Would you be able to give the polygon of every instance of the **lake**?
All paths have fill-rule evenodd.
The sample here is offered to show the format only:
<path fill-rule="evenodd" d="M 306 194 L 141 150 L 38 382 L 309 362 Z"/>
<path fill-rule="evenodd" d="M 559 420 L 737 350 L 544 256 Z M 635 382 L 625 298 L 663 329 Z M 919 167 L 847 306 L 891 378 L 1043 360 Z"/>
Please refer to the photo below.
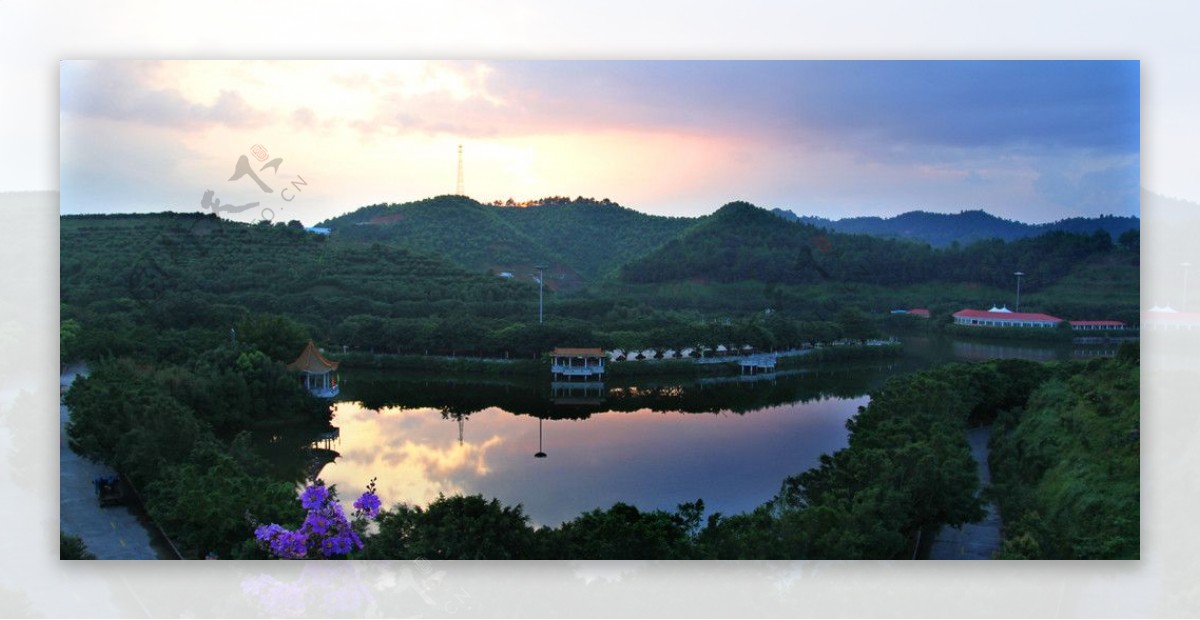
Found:
<path fill-rule="evenodd" d="M 1106 349 L 1050 345 L 969 342 L 932 338 L 911 338 L 901 359 L 863 363 L 824 364 L 749 381 L 730 376 L 700 380 L 664 378 L 567 387 L 533 379 L 446 378 L 375 370 L 348 370 L 342 373 L 342 393 L 332 407 L 337 436 L 314 442 L 299 453 L 317 460 L 306 467 L 340 489 L 343 501 L 353 500 L 371 478 L 378 478 L 378 491 L 387 506 L 399 502 L 424 506 L 441 494 L 481 494 L 509 505 L 521 504 L 534 525 L 557 525 L 595 508 L 607 509 L 620 500 L 644 510 L 674 510 L 678 504 L 703 498 L 707 512 L 731 514 L 752 510 L 776 494 L 784 478 L 817 465 L 819 456 L 847 446 L 846 421 L 868 402 L 867 394 L 891 376 L 950 361 L 971 361 L 1000 357 L 1017 357 L 1042 361 L 1107 354 Z"/>

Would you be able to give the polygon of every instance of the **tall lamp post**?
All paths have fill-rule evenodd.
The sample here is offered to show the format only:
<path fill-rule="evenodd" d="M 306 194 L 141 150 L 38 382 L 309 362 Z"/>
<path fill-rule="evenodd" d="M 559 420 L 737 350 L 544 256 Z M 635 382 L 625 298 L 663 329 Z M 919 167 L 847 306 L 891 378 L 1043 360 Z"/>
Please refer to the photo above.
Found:
<path fill-rule="evenodd" d="M 1017 278 L 1017 292 L 1015 312 L 1019 312 L 1020 308 L 1020 290 L 1021 278 L 1026 274 L 1018 271 L 1013 273 Z"/>
<path fill-rule="evenodd" d="M 539 324 L 543 324 L 543 287 L 544 279 L 543 270 L 546 268 L 543 266 L 538 266 L 534 267 L 538 270 L 539 294 Z"/>

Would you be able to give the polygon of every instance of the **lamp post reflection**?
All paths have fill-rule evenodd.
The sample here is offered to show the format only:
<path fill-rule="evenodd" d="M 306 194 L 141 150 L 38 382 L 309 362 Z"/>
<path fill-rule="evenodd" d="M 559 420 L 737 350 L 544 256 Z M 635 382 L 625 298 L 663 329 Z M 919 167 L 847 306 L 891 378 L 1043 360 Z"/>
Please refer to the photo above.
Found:
<path fill-rule="evenodd" d="M 543 419 L 539 417 L 538 421 L 539 423 L 539 450 L 534 455 L 535 458 L 546 458 L 547 454 L 542 450 L 543 446 L 543 436 L 542 427 Z"/>

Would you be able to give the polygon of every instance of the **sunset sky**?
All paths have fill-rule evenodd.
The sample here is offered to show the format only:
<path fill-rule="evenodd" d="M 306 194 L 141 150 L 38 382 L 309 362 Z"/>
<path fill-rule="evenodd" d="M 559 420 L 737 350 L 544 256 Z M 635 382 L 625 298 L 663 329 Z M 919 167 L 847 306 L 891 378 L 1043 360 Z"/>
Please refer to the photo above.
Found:
<path fill-rule="evenodd" d="M 298 219 L 309 225 L 372 203 L 409 201 L 456 192 L 457 146 L 462 144 L 466 195 L 483 202 L 559 195 L 607 198 L 644 213 L 701 216 L 734 199 L 832 218 L 895 214 L 918 209 L 939 212 L 983 209 L 1003 217 L 1031 222 L 1104 214 L 1137 215 L 1140 167 L 1139 66 L 1138 62 L 1069 62 L 451 61 L 64 61 L 61 65 L 61 206 L 63 213 L 201 211 L 206 191 L 226 206 L 260 205 L 223 216 L 240 221 L 258 220 L 268 208 L 276 219 Z M 230 181 L 242 155 L 270 193 L 262 191 L 248 174 Z"/>

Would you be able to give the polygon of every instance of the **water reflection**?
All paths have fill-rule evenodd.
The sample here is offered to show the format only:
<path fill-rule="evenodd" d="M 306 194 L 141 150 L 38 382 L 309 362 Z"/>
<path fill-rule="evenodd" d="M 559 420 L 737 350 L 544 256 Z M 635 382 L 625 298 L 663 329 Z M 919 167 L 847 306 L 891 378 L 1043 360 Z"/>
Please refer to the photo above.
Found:
<path fill-rule="evenodd" d="M 555 525 L 594 508 L 607 508 L 619 500 L 647 509 L 673 510 L 677 504 L 703 498 L 709 512 L 737 513 L 752 509 L 774 495 L 784 477 L 815 466 L 820 455 L 846 446 L 845 422 L 889 376 L 950 362 L 1012 357 L 1048 361 L 1109 354 L 1108 348 L 962 341 L 920 337 L 906 339 L 905 357 L 871 364 L 818 366 L 750 376 L 710 377 L 698 380 L 662 378 L 632 382 L 550 382 L 543 379 L 458 379 L 374 371 L 344 373 L 341 402 L 334 403 L 333 429 L 298 430 L 295 437 L 276 438 L 277 465 L 299 481 L 316 474 L 343 489 L 343 499 L 354 496 L 374 476 L 384 501 L 426 505 L 441 495 L 478 493 L 510 505 L 521 504 L 536 524 Z"/>
<path fill-rule="evenodd" d="M 467 418 L 484 409 L 496 407 L 515 414 L 547 418 L 587 418 L 594 414 L 610 411 L 630 412 L 645 409 L 691 413 L 713 413 L 724 411 L 743 413 L 785 404 L 835 398 L 855 398 L 867 393 L 892 374 L 910 369 L 899 360 L 883 363 L 815 368 L 744 377 L 714 377 L 697 380 L 660 378 L 631 382 L 551 382 L 530 378 L 501 380 L 474 378 L 460 379 L 376 371 L 357 371 L 342 378 L 342 400 L 360 402 L 366 409 L 381 410 L 391 408 L 433 408 L 454 419 Z"/>
<path fill-rule="evenodd" d="M 1122 339 L 1080 338 L 1073 342 L 1036 342 L 991 340 L 955 339 L 946 337 L 911 335 L 903 338 L 906 359 L 923 366 L 934 365 L 953 361 L 980 362 L 995 359 L 1020 359 L 1042 362 L 1080 360 L 1115 356 Z"/>
<path fill-rule="evenodd" d="M 479 493 L 512 504 L 520 503 L 538 524 L 556 524 L 588 510 L 626 501 L 645 509 L 673 509 L 678 503 L 704 498 L 710 509 L 730 513 L 750 509 L 774 495 L 784 477 L 815 465 L 819 455 L 846 445 L 845 421 L 867 398 L 831 399 L 769 407 L 740 415 L 728 410 L 704 415 L 643 409 L 594 413 L 585 418 L 538 417 L 536 429 L 531 418 L 491 406 L 471 414 L 471 430 L 459 444 L 456 434 L 446 432 L 445 419 L 433 408 L 367 408 L 357 402 L 336 403 L 334 423 L 340 427 L 339 459 L 325 466 L 320 475 L 328 482 L 353 491 L 377 475 L 381 495 L 389 501 L 426 505 L 440 494 Z M 554 458 L 537 457 L 553 452 Z"/>
<path fill-rule="evenodd" d="M 399 378 L 385 373 L 365 372 L 343 376 L 343 402 L 335 403 L 333 424 L 340 428 L 339 458 L 323 467 L 320 477 L 352 492 L 374 476 L 386 501 L 426 505 L 440 494 L 477 493 L 522 505 L 536 523 L 554 525 L 587 511 L 623 501 L 643 508 L 673 510 L 677 504 L 703 497 L 709 509 L 729 514 L 749 510 L 773 496 L 784 477 L 815 465 L 820 454 L 845 447 L 845 420 L 867 401 L 863 395 L 893 372 L 891 364 L 799 371 L 757 382 L 667 380 L 632 383 L 574 383 L 559 385 L 534 381 L 445 381 L 432 377 Z M 469 428 L 461 435 L 447 421 L 461 422 Z"/>

